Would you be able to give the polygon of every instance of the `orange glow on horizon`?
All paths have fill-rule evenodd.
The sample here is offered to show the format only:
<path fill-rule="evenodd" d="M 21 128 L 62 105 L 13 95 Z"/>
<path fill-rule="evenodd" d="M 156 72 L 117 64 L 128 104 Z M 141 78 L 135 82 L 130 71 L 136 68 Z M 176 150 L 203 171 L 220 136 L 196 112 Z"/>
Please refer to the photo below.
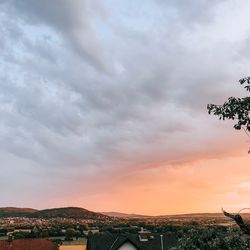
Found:
<path fill-rule="evenodd" d="M 98 194 L 98 193 L 92 195 L 87 198 L 88 208 L 95 211 L 117 211 L 127 213 L 133 213 L 149 215 L 179 214 L 188 213 L 220 212 L 222 207 L 232 211 L 237 211 L 243 207 L 249 207 L 250 181 L 249 155 L 246 153 L 239 156 L 231 157 L 220 159 L 200 160 L 196 162 L 184 164 L 179 166 L 163 166 L 156 168 L 138 170 L 132 173 L 122 177 L 112 182 L 113 188 L 105 193 Z M 84 201 L 79 201 L 83 207 L 86 206 L 86 200 Z"/>

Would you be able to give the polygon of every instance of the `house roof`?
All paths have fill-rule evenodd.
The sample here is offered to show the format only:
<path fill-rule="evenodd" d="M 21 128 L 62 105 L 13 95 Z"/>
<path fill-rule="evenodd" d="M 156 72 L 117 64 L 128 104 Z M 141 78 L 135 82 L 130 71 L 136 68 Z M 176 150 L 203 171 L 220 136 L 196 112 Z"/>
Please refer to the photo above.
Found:
<path fill-rule="evenodd" d="M 47 239 L 16 239 L 18 240 L 8 241 L 0 241 L 0 249 L 3 250 L 45 250 L 58 250 L 59 248 L 58 246 L 49 240 Z"/>
<path fill-rule="evenodd" d="M 139 250 L 162 250 L 161 245 L 161 238 L 160 234 L 152 234 L 150 235 L 155 237 L 149 237 L 147 241 L 140 241 L 139 236 L 138 234 L 125 233 L 119 234 L 114 234 L 107 232 L 102 232 L 104 233 L 99 233 L 88 236 L 87 250 L 116 250 L 125 243 L 129 242 L 133 245 Z M 173 246 L 176 242 L 177 240 L 175 236 L 173 235 L 166 234 L 162 234 L 163 246 L 163 250 L 166 250 Z"/>

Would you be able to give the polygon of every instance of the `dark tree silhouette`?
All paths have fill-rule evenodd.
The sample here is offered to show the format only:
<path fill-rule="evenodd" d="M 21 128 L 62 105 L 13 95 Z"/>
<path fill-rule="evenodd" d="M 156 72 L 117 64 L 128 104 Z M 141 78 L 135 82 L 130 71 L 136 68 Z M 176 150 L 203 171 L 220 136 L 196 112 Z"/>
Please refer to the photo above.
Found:
<path fill-rule="evenodd" d="M 243 128 L 247 130 L 248 131 L 250 131 L 250 118 L 249 114 L 250 110 L 250 96 L 242 98 L 230 97 L 229 96 L 228 101 L 227 101 L 222 105 L 208 104 L 207 107 L 209 114 L 213 114 L 219 116 L 219 119 L 224 119 L 222 120 L 229 119 L 236 120 L 237 122 L 234 126 L 234 128 L 239 130 L 239 129 Z M 247 77 L 239 80 L 240 84 L 244 85 L 245 84 L 247 86 L 244 86 L 247 91 L 250 92 L 250 77 Z"/>
<path fill-rule="evenodd" d="M 250 227 L 247 225 L 245 223 L 241 216 L 238 214 L 234 214 L 236 215 L 226 212 L 226 211 L 222 209 L 222 211 L 225 216 L 230 218 L 233 219 L 240 228 L 244 233 L 250 235 Z"/>
<path fill-rule="evenodd" d="M 248 96 L 243 98 L 229 97 L 227 101 L 222 105 L 209 104 L 207 105 L 208 113 L 211 114 L 218 116 L 219 116 L 220 121 L 222 119 L 223 120 L 227 119 L 232 120 L 236 120 L 236 122 L 234 126 L 234 128 L 238 130 L 243 129 L 250 138 L 250 136 L 248 132 L 250 132 L 250 96 Z M 236 223 L 244 233 L 250 235 L 250 227 L 247 226 L 242 218 L 239 214 L 231 214 L 223 210 L 222 210 L 224 215 L 234 220 Z M 239 84 L 244 85 L 244 87 L 248 92 L 250 92 L 250 77 L 246 77 L 239 80 Z M 250 153 L 250 150 L 247 152 Z"/>
<path fill-rule="evenodd" d="M 250 96 L 246 96 L 248 97 L 239 98 L 235 97 L 229 97 L 227 101 L 222 105 L 209 104 L 207 105 L 208 113 L 214 115 L 219 116 L 219 119 L 226 120 L 224 119 L 235 120 L 236 122 L 234 128 L 238 130 L 243 129 L 250 138 L 250 134 L 247 132 L 250 132 Z M 250 92 L 250 77 L 246 77 L 239 80 L 239 84 L 244 85 L 244 87 L 248 92 Z M 249 152 L 247 153 L 250 153 L 250 149 Z"/>

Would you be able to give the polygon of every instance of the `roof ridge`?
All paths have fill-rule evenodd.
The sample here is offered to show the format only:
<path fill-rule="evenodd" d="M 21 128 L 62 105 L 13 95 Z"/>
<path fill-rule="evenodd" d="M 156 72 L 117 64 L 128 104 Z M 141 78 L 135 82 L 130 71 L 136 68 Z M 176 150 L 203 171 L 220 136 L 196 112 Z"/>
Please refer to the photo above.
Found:
<path fill-rule="evenodd" d="M 113 250 L 112 249 L 114 245 L 117 241 L 119 239 L 119 235 L 118 235 L 115 240 L 111 246 L 109 250 Z"/>

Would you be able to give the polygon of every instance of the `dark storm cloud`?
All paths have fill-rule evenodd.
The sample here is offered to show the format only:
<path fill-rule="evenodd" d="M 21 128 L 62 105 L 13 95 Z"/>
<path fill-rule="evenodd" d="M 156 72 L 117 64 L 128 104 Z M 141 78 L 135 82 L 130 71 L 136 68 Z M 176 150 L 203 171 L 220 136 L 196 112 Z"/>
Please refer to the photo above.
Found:
<path fill-rule="evenodd" d="M 245 38 L 234 28 L 230 34 L 225 33 L 224 26 L 231 24 L 221 20 L 219 11 L 224 8 L 228 11 L 224 14 L 230 16 L 232 11 L 238 17 L 233 21 L 241 24 L 241 8 L 234 10 L 228 4 L 217 1 L 188 1 L 171 1 L 167 3 L 160 1 L 146 1 L 143 7 L 140 2 L 92 1 L 13 1 L 4 1 L 0 6 L 0 45 L 3 50 L 4 57 L 0 58 L 0 117 L 0 154 L 5 156 L 6 164 L 15 171 L 22 168 L 33 174 L 23 175 L 12 188 L 40 175 L 48 175 L 44 183 L 50 183 L 59 174 L 61 181 L 57 180 L 56 185 L 63 183 L 66 187 L 74 177 L 76 182 L 98 180 L 107 183 L 108 177 L 140 169 L 191 161 L 197 158 L 204 158 L 220 157 L 231 151 L 229 135 L 231 125 L 222 124 L 207 115 L 206 104 L 212 102 L 222 102 L 226 96 L 240 93 L 235 83 L 247 68 L 245 61 L 240 59 L 241 49 L 246 50 Z M 225 143 L 216 141 L 218 137 L 225 139 Z M 233 31 L 239 38 L 236 42 Z M 234 51 L 236 43 L 239 47 Z"/>

